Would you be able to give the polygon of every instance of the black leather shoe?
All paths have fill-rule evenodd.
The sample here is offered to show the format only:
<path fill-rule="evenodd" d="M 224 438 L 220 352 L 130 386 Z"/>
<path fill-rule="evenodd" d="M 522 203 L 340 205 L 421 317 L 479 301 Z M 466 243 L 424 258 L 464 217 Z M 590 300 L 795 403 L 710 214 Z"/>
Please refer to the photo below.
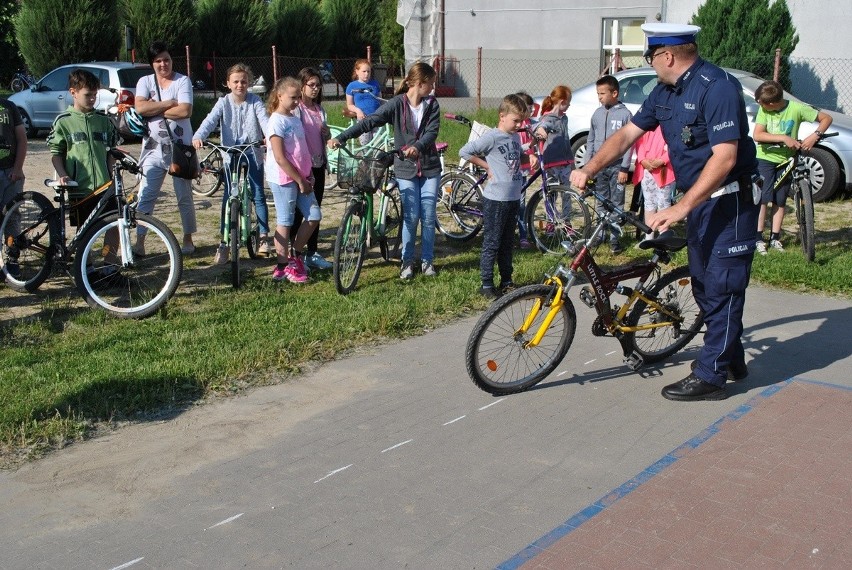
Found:
<path fill-rule="evenodd" d="M 722 400 L 727 398 L 727 394 L 724 388 L 703 381 L 692 374 L 691 374 L 684 379 L 678 382 L 664 387 L 661 392 L 663 397 L 670 400 L 683 401 Z"/>
<path fill-rule="evenodd" d="M 749 373 L 746 363 L 743 362 L 739 364 L 729 364 L 727 376 L 727 381 L 732 382 L 741 381 L 748 377 Z M 694 371 L 697 365 L 697 361 L 692 361 L 690 369 Z"/>

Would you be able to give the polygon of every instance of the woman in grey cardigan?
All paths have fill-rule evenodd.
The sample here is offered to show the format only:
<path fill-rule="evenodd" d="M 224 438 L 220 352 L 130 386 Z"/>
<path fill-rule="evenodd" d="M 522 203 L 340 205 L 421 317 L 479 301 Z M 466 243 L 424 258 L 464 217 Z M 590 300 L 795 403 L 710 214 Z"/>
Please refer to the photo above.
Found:
<path fill-rule="evenodd" d="M 418 223 L 421 227 L 421 270 L 424 276 L 435 276 L 436 272 L 433 265 L 437 192 L 441 173 L 440 159 L 435 146 L 440 124 L 440 110 L 438 102 L 431 94 L 434 89 L 436 74 L 435 70 L 427 64 L 420 62 L 413 65 L 394 96 L 373 113 L 328 142 L 329 147 L 336 148 L 346 141 L 388 123 L 394 126 L 394 146 L 402 151 L 403 157 L 394 157 L 394 172 L 400 188 L 403 206 L 402 259 L 401 279 L 412 279 L 414 275 L 415 239 Z"/>
<path fill-rule="evenodd" d="M 227 70 L 227 85 L 231 93 L 220 98 L 194 134 L 192 142 L 196 149 L 200 149 L 205 139 L 212 133 L 216 126 L 220 126 L 222 145 L 227 146 L 250 143 L 263 140 L 268 117 L 264 104 L 258 96 L 248 92 L 248 88 L 253 82 L 252 72 L 248 66 L 239 62 Z M 264 190 L 263 157 L 261 148 L 256 148 L 247 154 L 249 166 L 248 175 L 249 183 L 252 188 L 260 235 L 258 254 L 265 255 L 270 251 L 268 217 L 268 210 Z M 228 192 L 223 191 L 223 198 L 220 223 L 220 233 L 221 241 L 214 260 L 214 264 L 226 264 L 229 260 L 229 251 L 223 240 L 225 207 L 229 197 Z"/>

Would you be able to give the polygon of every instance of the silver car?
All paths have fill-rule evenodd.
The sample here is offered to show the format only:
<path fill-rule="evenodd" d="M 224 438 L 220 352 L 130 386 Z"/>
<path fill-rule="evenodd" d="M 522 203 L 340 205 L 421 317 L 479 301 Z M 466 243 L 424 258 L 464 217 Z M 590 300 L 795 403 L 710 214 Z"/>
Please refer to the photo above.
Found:
<path fill-rule="evenodd" d="M 105 110 L 116 103 L 134 103 L 136 85 L 140 77 L 154 73 L 150 65 L 108 61 L 64 65 L 53 70 L 40 79 L 28 89 L 12 95 L 7 98 L 18 107 L 29 137 L 34 137 L 40 129 L 50 129 L 56 117 L 68 107 L 74 104 L 68 89 L 69 74 L 74 70 L 83 69 L 91 72 L 100 79 L 101 86 L 95 106 L 100 110 Z M 110 92 L 107 88 L 115 89 L 117 93 Z"/>
<path fill-rule="evenodd" d="M 838 113 L 826 111 L 834 120 L 827 132 L 838 132 L 839 136 L 823 139 L 808 155 L 815 201 L 825 201 L 846 186 L 852 185 L 852 117 Z M 569 132 L 577 166 L 585 162 L 585 147 L 592 114 L 599 106 L 595 82 L 574 91 L 567 113 Z M 656 72 L 648 66 L 615 73 L 620 85 L 620 99 L 634 114 L 657 83 Z M 725 69 L 739 80 L 742 85 L 751 132 L 754 128 L 754 120 L 759 107 L 753 96 L 755 91 L 764 80 L 749 72 L 731 69 Z M 799 134 L 800 138 L 806 137 L 816 129 L 816 123 L 802 123 Z M 799 100 L 785 91 L 784 98 Z M 542 98 L 536 98 L 539 104 Z"/>

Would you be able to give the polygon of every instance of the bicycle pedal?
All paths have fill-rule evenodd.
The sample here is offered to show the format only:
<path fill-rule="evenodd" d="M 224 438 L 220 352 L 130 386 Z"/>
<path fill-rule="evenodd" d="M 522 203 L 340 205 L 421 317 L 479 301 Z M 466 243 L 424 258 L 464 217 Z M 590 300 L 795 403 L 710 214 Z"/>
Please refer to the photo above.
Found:
<path fill-rule="evenodd" d="M 629 368 L 634 371 L 636 371 L 641 368 L 644 364 L 644 359 L 641 355 L 634 351 L 629 355 L 624 358 L 624 364 Z"/>

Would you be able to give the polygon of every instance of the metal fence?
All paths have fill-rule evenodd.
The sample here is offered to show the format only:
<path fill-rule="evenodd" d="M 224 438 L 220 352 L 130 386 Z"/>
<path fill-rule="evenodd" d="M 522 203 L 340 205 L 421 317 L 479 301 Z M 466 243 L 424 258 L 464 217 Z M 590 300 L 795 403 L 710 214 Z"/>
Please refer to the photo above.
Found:
<path fill-rule="evenodd" d="M 575 88 L 592 83 L 603 73 L 600 57 L 541 59 L 495 57 L 480 51 L 476 56 L 465 58 L 436 58 L 432 63 L 439 72 L 437 92 L 444 109 L 465 112 L 474 111 L 479 108 L 495 108 L 505 94 L 524 90 L 533 95 L 545 95 L 560 83 Z M 324 95 L 327 99 L 343 98 L 346 85 L 350 82 L 355 58 L 316 59 L 278 55 L 273 46 L 268 57 L 201 57 L 190 54 L 188 48 L 184 57 L 173 54 L 176 70 L 204 81 L 208 89 L 223 90 L 227 68 L 237 62 L 247 63 L 252 69 L 256 77 L 262 75 L 270 88 L 276 79 L 288 75 L 295 76 L 301 68 L 310 66 L 322 70 L 325 84 Z M 846 73 L 852 59 L 807 58 L 788 57 L 785 62 L 790 68 L 791 94 L 821 109 L 841 112 L 852 112 L 852 76 Z M 402 68 L 392 62 L 374 62 L 374 73 L 380 81 L 384 78 L 386 90 L 391 91 L 401 82 Z M 775 54 L 740 62 L 735 66 L 766 78 L 772 78 L 776 63 Z M 623 63 L 629 67 L 642 65 L 641 59 L 625 57 Z"/>

